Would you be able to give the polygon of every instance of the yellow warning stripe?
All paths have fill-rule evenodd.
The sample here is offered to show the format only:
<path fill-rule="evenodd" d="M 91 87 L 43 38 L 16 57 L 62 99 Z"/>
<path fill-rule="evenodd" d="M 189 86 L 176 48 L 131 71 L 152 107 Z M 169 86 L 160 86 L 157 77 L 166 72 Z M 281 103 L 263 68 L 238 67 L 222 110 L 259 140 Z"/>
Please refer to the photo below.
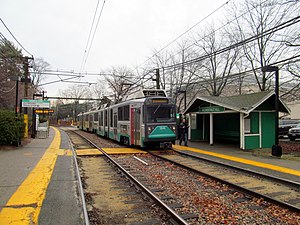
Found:
<path fill-rule="evenodd" d="M 259 167 L 273 170 L 278 171 L 284 173 L 291 174 L 296 176 L 300 176 L 300 171 L 274 165 L 260 162 L 255 161 L 237 157 L 225 155 L 223 154 L 212 152 L 198 149 L 189 147 L 174 145 L 173 148 L 177 150 L 187 150 L 199 153 L 221 158 L 237 162 L 255 166 Z"/>
<path fill-rule="evenodd" d="M 38 224 L 38 218 L 43 201 L 45 197 L 46 191 L 51 178 L 56 161 L 57 157 L 61 152 L 60 148 L 61 138 L 60 133 L 58 129 L 53 127 L 55 131 L 54 139 L 46 151 L 41 159 L 36 166 L 22 183 L 11 197 L 5 206 L 0 213 L 0 224 L 23 225 L 34 224 Z"/>
<path fill-rule="evenodd" d="M 102 148 L 103 152 L 104 151 L 108 154 L 144 154 L 148 152 L 143 151 L 133 148 Z"/>
<path fill-rule="evenodd" d="M 84 156 L 103 155 L 103 153 L 97 149 L 95 148 L 91 149 L 82 149 L 76 150 L 76 155 L 79 156 Z"/>

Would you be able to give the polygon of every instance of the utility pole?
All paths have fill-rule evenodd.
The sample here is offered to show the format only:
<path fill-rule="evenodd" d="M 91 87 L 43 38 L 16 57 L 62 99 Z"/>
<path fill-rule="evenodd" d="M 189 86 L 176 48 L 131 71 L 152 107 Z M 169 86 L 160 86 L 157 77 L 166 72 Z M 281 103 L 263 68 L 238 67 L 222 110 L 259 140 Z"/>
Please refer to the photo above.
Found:
<path fill-rule="evenodd" d="M 27 99 L 28 99 L 29 95 L 29 84 L 31 81 L 29 75 L 29 59 L 33 60 L 33 57 L 29 57 L 25 56 L 24 59 L 23 65 L 24 73 L 24 80 L 21 79 L 21 81 L 25 83 L 24 86 L 25 89 L 24 94 L 24 98 Z M 25 126 L 24 137 L 27 138 L 28 136 L 28 123 L 29 125 L 28 116 L 28 109 L 27 106 L 24 110 L 24 120 Z M 31 122 L 34 123 L 34 121 Z"/>
<path fill-rule="evenodd" d="M 28 91 L 29 87 L 28 89 L 29 85 L 28 87 L 29 70 L 29 57 L 25 56 L 24 59 L 24 65 L 23 63 L 24 73 L 25 83 L 24 87 L 25 85 L 24 98 L 27 99 L 28 97 Z"/>
<path fill-rule="evenodd" d="M 263 67 L 262 68 L 262 72 L 275 72 L 275 119 L 274 123 L 275 129 L 274 134 L 275 132 L 275 143 L 272 147 L 272 155 L 281 157 L 282 155 L 282 148 L 279 144 L 278 137 L 278 129 L 279 111 L 279 72 L 279 68 L 276 66 L 272 66 L 268 65 Z"/>
<path fill-rule="evenodd" d="M 160 89 L 160 76 L 159 69 L 155 69 L 155 72 L 156 78 L 151 80 L 156 81 L 156 89 Z"/>

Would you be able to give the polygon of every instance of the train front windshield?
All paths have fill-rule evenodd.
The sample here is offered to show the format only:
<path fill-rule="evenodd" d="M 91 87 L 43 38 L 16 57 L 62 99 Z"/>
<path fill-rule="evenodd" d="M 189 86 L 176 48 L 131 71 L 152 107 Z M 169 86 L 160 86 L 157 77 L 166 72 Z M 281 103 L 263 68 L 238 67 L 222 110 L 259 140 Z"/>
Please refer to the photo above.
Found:
<path fill-rule="evenodd" d="M 145 112 L 146 116 L 146 122 L 162 122 L 160 123 L 169 122 L 175 122 L 176 120 L 176 109 L 174 105 L 147 105 L 146 108 Z"/>

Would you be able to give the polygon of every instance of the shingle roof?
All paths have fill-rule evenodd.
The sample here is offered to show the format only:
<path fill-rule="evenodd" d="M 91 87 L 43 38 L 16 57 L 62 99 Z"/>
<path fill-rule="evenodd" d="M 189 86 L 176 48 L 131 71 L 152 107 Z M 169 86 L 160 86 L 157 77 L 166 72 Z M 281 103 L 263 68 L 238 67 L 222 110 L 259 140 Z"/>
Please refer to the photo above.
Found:
<path fill-rule="evenodd" d="M 200 105 L 203 101 L 227 108 L 236 111 L 240 112 L 249 113 L 260 105 L 267 100 L 271 98 L 274 98 L 273 105 L 275 101 L 275 95 L 274 91 L 262 91 L 264 92 L 260 92 L 248 94 L 233 96 L 224 97 L 216 96 L 211 96 L 199 97 L 195 98 L 187 108 L 184 113 L 188 113 L 192 111 Z M 279 111 L 289 113 L 289 110 L 281 100 L 280 99 Z"/>

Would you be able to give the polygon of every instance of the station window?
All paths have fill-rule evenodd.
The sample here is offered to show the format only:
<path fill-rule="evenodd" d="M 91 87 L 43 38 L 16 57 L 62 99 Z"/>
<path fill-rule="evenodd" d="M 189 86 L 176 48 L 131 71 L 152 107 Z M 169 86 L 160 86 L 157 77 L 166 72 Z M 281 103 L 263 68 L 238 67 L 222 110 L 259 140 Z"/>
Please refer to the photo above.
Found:
<path fill-rule="evenodd" d="M 192 114 L 190 115 L 191 125 L 191 129 L 197 129 L 197 125 L 196 114 Z"/>
<path fill-rule="evenodd" d="M 245 118 L 244 121 L 244 132 L 247 133 L 251 133 L 251 122 L 250 118 Z"/>

